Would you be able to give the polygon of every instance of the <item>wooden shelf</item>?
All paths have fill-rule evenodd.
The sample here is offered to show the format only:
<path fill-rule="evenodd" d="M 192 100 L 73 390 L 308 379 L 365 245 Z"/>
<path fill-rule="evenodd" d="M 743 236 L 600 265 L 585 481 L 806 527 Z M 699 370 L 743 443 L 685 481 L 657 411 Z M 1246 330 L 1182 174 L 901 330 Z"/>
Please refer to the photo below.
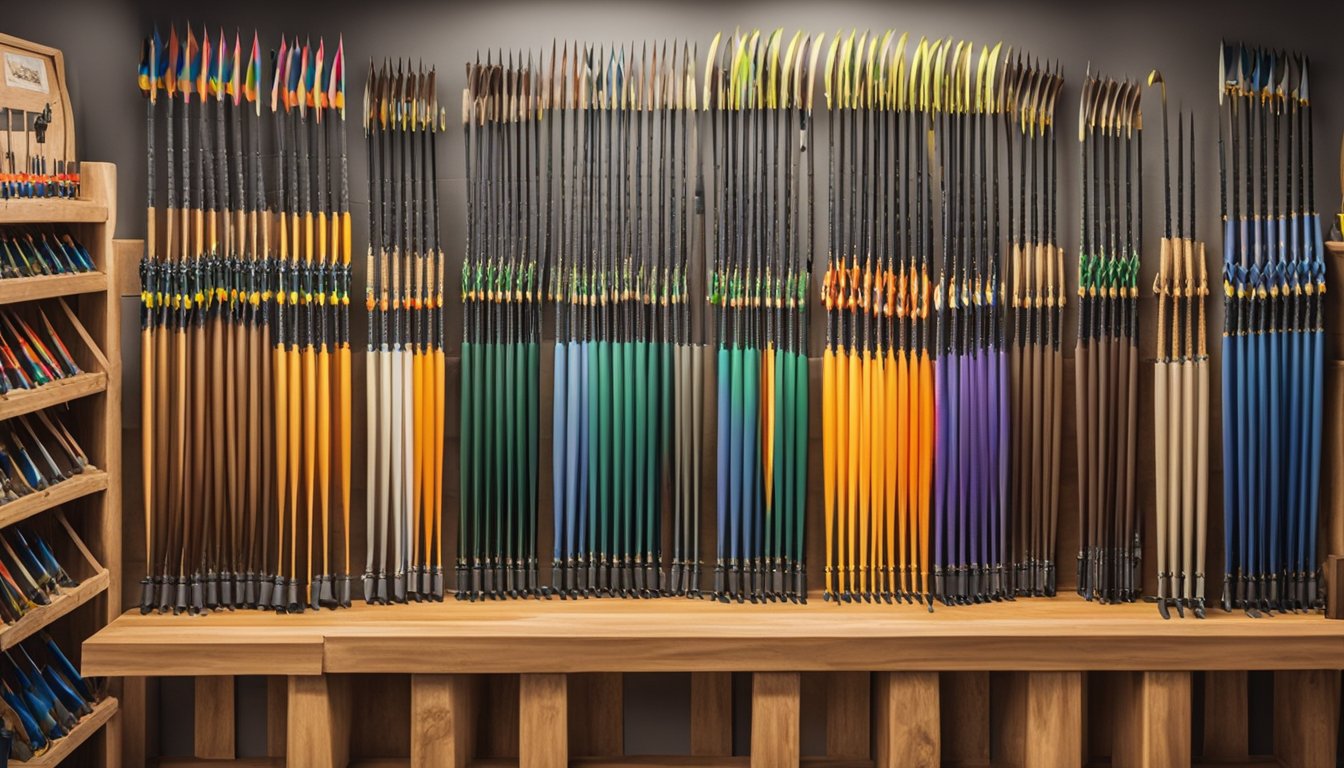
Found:
<path fill-rule="evenodd" d="M 118 710 L 118 702 L 116 698 L 108 697 L 94 706 L 93 712 L 80 721 L 66 737 L 53 742 L 51 748 L 41 756 L 22 764 L 26 768 L 51 768 L 60 764 L 108 722 Z"/>
<path fill-rule="evenodd" d="M 110 572 L 105 569 L 85 579 L 76 587 L 52 597 L 49 605 L 36 607 L 23 616 L 15 624 L 0 627 L 0 651 L 8 650 L 52 623 L 105 591 L 110 583 Z"/>
<path fill-rule="evenodd" d="M 28 495 L 0 506 L 0 528 L 17 523 L 32 516 L 90 494 L 107 490 L 109 483 L 109 476 L 104 470 L 88 466 L 82 473 L 42 490 Z"/>
<path fill-rule="evenodd" d="M 0 397 L 0 420 L 4 420 L 76 400 L 91 395 L 103 392 L 107 389 L 108 378 L 106 373 L 100 371 L 83 373 L 50 382 L 32 389 L 16 389 Z"/>
<path fill-rule="evenodd" d="M 88 272 L 86 273 L 0 279 L 0 304 L 7 304 L 106 291 L 109 280 L 104 272 Z"/>
<path fill-rule="evenodd" d="M 101 201 L 85 199 L 21 199 L 0 201 L 0 224 L 55 223 L 105 223 L 109 220 L 108 206 Z"/>
<path fill-rule="evenodd" d="M 467 605 L 455 602 L 387 607 L 358 604 L 351 609 L 289 616 L 253 611 L 221 612 L 198 618 L 125 613 L 85 642 L 83 661 L 86 674 L 116 676 L 359 673 L 522 673 L 720 671 L 986 671 L 1256 669 L 1335 669 L 1344 667 L 1344 633 L 1318 615 L 1286 615 L 1257 620 L 1212 609 L 1208 620 L 1162 620 L 1151 605 L 1099 606 L 1070 597 L 928 611 L 910 606 L 836 606 L 814 600 L 805 605 L 727 606 L 707 601 L 653 600 L 516 601 Z"/>

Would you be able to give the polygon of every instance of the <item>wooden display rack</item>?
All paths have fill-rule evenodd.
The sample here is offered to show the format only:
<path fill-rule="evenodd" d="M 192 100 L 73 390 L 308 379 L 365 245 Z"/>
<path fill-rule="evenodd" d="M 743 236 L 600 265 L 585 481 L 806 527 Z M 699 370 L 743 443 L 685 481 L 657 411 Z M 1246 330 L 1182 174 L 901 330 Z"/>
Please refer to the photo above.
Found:
<path fill-rule="evenodd" d="M 1181 766 L 1197 751 L 1214 763 L 1246 759 L 1246 736 L 1227 724 L 1248 723 L 1246 674 L 1224 670 L 1274 671 L 1276 754 L 1261 765 L 1314 766 L 1335 753 L 1344 631 L 1313 613 L 1256 620 L 1215 610 L 1207 620 L 1162 621 L 1150 605 L 1102 606 L 1067 597 L 938 610 L 933 614 L 912 606 L 826 604 L 743 606 L 684 600 L 561 600 L 373 606 L 284 617 L 243 611 L 193 618 L 127 613 L 84 644 L 84 672 L 108 676 L 197 675 L 197 747 L 222 745 L 232 758 L 232 675 L 270 675 L 274 759 L 236 765 L 345 766 L 654 766 L 731 765 L 924 766 L 993 765 L 1077 765 L 1110 757 L 1115 765 Z M 621 748 L 621 676 L 622 672 L 692 672 L 691 741 L 695 758 L 626 757 Z M 809 687 L 827 697 L 828 758 L 800 758 L 801 703 Z M 732 673 L 751 673 L 750 757 L 732 757 Z M 1204 743 L 1195 751 L 1192 699 L 1201 688 L 1206 699 Z M 218 765 L 218 760 L 163 760 L 159 766 Z M 1098 719 L 1109 724 L 1101 734 L 1087 726 Z"/>
<path fill-rule="evenodd" d="M 1099 606 L 1066 593 L 1056 599 L 937 610 L 933 615 L 912 606 L 828 605 L 815 592 L 807 605 L 732 605 L 678 599 L 486 602 L 373 607 L 281 617 L 265 612 L 236 611 L 191 618 L 127 613 L 85 643 L 85 673 L 126 677 L 125 763 L 163 768 L 325 766 L 833 766 L 1290 766 L 1333 765 L 1338 739 L 1344 630 L 1314 613 L 1255 620 L 1213 609 L 1208 620 L 1161 620 L 1151 605 Z M 689 723 L 690 757 L 626 756 L 623 733 L 623 673 L 688 673 L 690 706 L 668 720 Z M 147 677 L 195 677 L 194 758 L 154 758 L 156 724 Z M 267 677 L 267 757 L 236 759 L 235 680 L 237 674 Z M 1344 476 L 1344 421 L 1331 417 L 1323 507 L 1329 512 L 1328 552 L 1344 553 L 1344 484 L 1334 490 L 1331 476 Z M 1251 702 L 1264 675 L 1273 675 L 1274 755 L 1254 755 L 1250 736 Z M 1344 338 L 1331 337 L 1327 366 L 1328 414 L 1344 408 Z M 825 713 L 825 756 L 802 756 L 804 703 Z M 1344 244 L 1332 245 L 1331 280 L 1344 278 Z M 750 738 L 735 744 L 734 720 L 748 710 Z M 125 274 L 122 291 L 134 296 L 134 275 Z M 126 567 L 138 567 L 131 537 Z M 751 706 L 734 707 L 734 688 Z M 1344 328 L 1344 319 L 1331 316 L 1329 328 Z"/>
<path fill-rule="evenodd" d="M 82 374 L 28 390 L 17 390 L 0 396 L 0 421 L 53 406 L 69 406 L 72 417 L 66 421 L 92 463 L 81 473 L 45 489 L 0 506 L 0 528 L 26 520 L 47 524 L 60 534 L 51 539 L 58 557 L 82 582 L 0 631 L 0 648 L 7 649 L 40 631 L 47 630 L 78 665 L 81 641 L 121 613 L 121 401 L 120 302 L 110 283 L 116 267 L 112 244 L 115 221 L 116 168 L 109 163 L 84 163 L 80 200 L 0 200 L 0 225 L 63 224 L 90 251 L 96 271 L 86 274 L 0 279 L 0 305 L 42 300 L 53 322 L 59 326 Z M 47 753 L 26 765 L 55 766 L 73 755 L 81 764 L 119 766 L 121 749 L 117 698 L 109 696 L 66 737 L 56 742 Z M 99 754 L 79 747 L 92 739 Z M 0 51 L 14 41 L 0 35 Z"/>

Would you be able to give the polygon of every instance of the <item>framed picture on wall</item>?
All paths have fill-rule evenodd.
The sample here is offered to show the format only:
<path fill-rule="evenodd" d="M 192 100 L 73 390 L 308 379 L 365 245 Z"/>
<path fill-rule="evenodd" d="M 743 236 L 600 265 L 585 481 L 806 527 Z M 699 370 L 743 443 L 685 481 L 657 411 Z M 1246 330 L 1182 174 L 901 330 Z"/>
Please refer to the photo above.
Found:
<path fill-rule="evenodd" d="M 65 72 L 63 55 L 60 50 L 0 33 L 0 70 L 4 70 L 0 82 L 0 134 L 5 134 L 7 126 L 16 136 L 23 131 L 25 125 L 31 130 L 37 116 L 49 108 L 51 116 L 46 132 L 46 143 L 52 157 L 75 158 L 75 132 Z M 17 166 L 26 163 L 24 143 L 19 140 L 12 149 Z"/>

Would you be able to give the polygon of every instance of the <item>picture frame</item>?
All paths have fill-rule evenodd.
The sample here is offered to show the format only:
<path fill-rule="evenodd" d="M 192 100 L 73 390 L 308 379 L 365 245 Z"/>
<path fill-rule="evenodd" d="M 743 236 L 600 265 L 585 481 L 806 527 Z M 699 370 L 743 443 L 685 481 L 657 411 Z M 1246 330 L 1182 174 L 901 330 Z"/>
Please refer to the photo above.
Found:
<path fill-rule="evenodd" d="M 0 33 L 0 113 L 0 155 L 9 150 L 14 152 L 17 165 L 26 162 L 25 148 L 22 142 L 16 140 L 13 148 L 5 146 L 6 134 L 5 117 L 10 117 L 15 137 L 21 134 L 21 115 L 26 112 L 29 127 L 36 116 L 50 105 L 51 121 L 47 131 L 47 146 L 50 155 L 77 160 L 73 113 L 70 101 L 63 54 L 59 49 Z"/>

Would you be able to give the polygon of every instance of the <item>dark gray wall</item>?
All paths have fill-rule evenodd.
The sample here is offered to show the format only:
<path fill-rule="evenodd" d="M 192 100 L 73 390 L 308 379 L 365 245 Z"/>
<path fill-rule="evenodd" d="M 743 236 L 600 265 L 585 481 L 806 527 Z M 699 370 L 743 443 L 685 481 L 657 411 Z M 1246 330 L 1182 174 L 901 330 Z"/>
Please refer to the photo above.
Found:
<path fill-rule="evenodd" d="M 1197 156 L 1203 228 L 1211 256 L 1220 252 L 1216 203 L 1217 176 L 1215 63 L 1219 39 L 1243 40 L 1270 47 L 1295 49 L 1311 57 L 1317 144 L 1316 201 L 1324 214 L 1338 209 L 1337 145 L 1344 126 L 1344 107 L 1329 95 L 1340 92 L 1344 63 L 1332 53 L 1343 12 L 1338 3 L 1282 3 L 1262 2 L 1179 3 L 1144 0 L 1107 3 L 962 1 L 711 2 L 707 0 L 598 2 L 481 2 L 464 4 L 418 0 L 313 3 L 252 0 L 197 5 L 153 0 L 51 0 L 5 20 L 10 33 L 64 49 L 82 158 L 117 162 L 119 170 L 118 236 L 142 237 L 145 184 L 143 141 L 144 106 L 135 83 L 140 38 L 155 24 L 207 23 L 212 29 L 259 28 L 264 45 L 276 45 L 279 33 L 346 37 L 349 86 L 357 103 L 363 84 L 363 65 L 371 57 L 403 56 L 439 66 L 444 104 L 454 104 L 463 84 L 463 64 L 482 48 L 542 49 L 556 38 L 598 42 L 674 38 L 708 43 L 716 32 L 756 26 L 781 26 L 834 34 L 837 28 L 893 28 L 919 36 L 998 40 L 1038 57 L 1061 61 L 1067 80 L 1057 117 L 1072 131 L 1080 81 L 1088 65 L 1111 76 L 1143 79 L 1155 66 L 1165 74 L 1172 111 L 1184 107 L 1196 111 L 1200 151 Z M 444 236 L 450 259 L 461 258 L 450 246 L 464 241 L 464 173 L 460 132 L 450 129 L 440 162 Z M 1061 244 L 1069 251 L 1078 243 L 1077 158 L 1066 141 L 1061 148 Z M 1161 153 L 1154 130 L 1146 156 L 1147 252 L 1155 253 L 1161 222 Z M 363 242 L 367 212 L 365 154 L 358 124 L 351 124 L 351 183 L 357 244 Z M 125 407 L 127 419 L 138 419 L 138 368 L 128 356 Z M 1157 92 L 1145 96 L 1150 129 L 1160 125 Z M 1157 259 L 1146 259 L 1141 286 L 1150 283 Z M 1210 302 L 1212 328 L 1221 324 L 1221 305 Z M 450 328 L 458 327 L 455 301 L 449 315 Z M 356 280 L 362 280 L 362 266 L 356 258 Z"/>
<path fill-rule="evenodd" d="M 1333 95 L 1344 91 L 1337 34 L 1344 12 L 1338 3 L 1239 2 L 1183 3 L 1137 0 L 1105 3 L 1003 2 L 863 2 L 859 0 L 739 2 L 625 0 L 621 2 L 477 2 L 469 5 L 407 0 L 400 2 L 289 2 L 241 0 L 206 5 L 158 0 L 45 0 L 4 15 L 4 32 L 61 48 L 65 53 L 81 157 L 119 164 L 119 237 L 142 236 L 144 190 L 143 105 L 134 81 L 140 39 L 153 25 L 185 21 L 259 29 L 266 44 L 274 44 L 280 32 L 346 37 L 351 89 L 357 94 L 363 84 L 361 63 L 370 57 L 405 56 L 440 66 L 446 104 L 462 85 L 462 65 L 481 47 L 541 48 L 556 38 L 607 42 L 677 37 L 706 44 L 716 32 L 756 26 L 781 26 L 834 34 L 836 28 L 895 28 L 919 36 L 997 40 L 1063 64 L 1067 82 L 1059 118 L 1069 126 L 1085 67 L 1139 79 L 1155 66 L 1165 72 L 1172 106 L 1196 110 L 1200 150 L 1197 154 L 1203 225 L 1212 253 L 1219 253 L 1213 190 L 1217 188 L 1215 60 L 1219 38 L 1297 49 L 1311 57 L 1317 144 L 1317 202 L 1324 213 L 1335 211 L 1340 199 L 1335 172 L 1344 111 Z M 460 133 L 449 131 L 442 194 L 446 244 L 463 241 L 463 174 Z M 656 694 L 646 690 L 631 700 L 627 731 L 632 752 L 666 748 L 656 701 L 680 700 L 684 693 Z M 190 689 L 165 685 L 165 746 L 171 754 L 189 750 L 190 724 L 180 705 Z M 1065 150 L 1061 170 L 1061 244 L 1071 250 L 1077 243 L 1075 154 Z M 1148 197 L 1148 252 L 1154 253 L 1160 220 L 1160 151 L 1150 139 L 1145 178 Z M 133 304 L 126 313 L 126 416 L 135 420 L 139 403 Z M 357 225 L 356 242 L 362 242 L 365 177 L 363 146 L 356 140 L 350 165 Z M 805 741 L 810 748 L 819 740 L 817 711 L 805 713 Z M 1150 128 L 1157 125 L 1158 104 L 1155 91 L 1145 99 Z M 1211 302 L 1213 329 L 1221 322 L 1221 307 Z M 1142 284 L 1151 279 L 1156 259 L 1148 259 Z M 245 713 L 261 703 L 253 697 L 239 706 Z"/>

